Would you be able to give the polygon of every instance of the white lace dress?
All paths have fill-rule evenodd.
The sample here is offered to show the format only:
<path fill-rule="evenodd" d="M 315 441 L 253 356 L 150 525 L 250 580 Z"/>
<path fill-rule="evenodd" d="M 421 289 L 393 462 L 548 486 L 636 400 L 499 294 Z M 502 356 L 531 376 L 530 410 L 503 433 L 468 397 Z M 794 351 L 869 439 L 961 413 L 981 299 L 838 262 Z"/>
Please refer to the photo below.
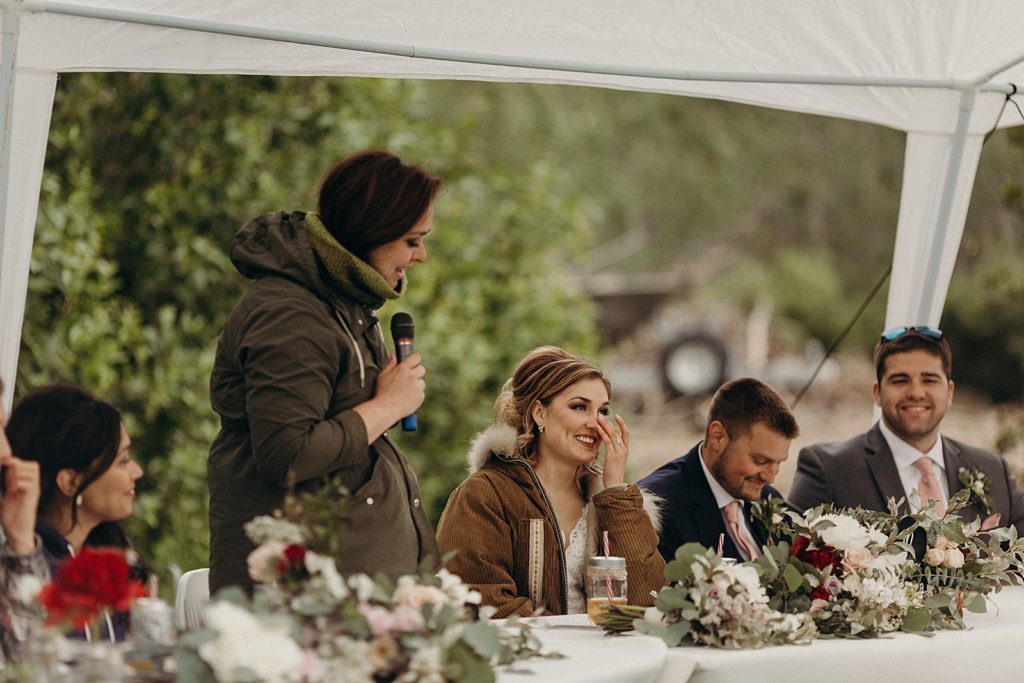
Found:
<path fill-rule="evenodd" d="M 585 613 L 587 609 L 587 600 L 585 592 L 585 579 L 588 559 L 586 555 L 587 537 L 587 522 L 589 503 L 584 507 L 581 515 L 571 533 L 565 548 L 567 599 L 567 614 L 574 614 Z"/>

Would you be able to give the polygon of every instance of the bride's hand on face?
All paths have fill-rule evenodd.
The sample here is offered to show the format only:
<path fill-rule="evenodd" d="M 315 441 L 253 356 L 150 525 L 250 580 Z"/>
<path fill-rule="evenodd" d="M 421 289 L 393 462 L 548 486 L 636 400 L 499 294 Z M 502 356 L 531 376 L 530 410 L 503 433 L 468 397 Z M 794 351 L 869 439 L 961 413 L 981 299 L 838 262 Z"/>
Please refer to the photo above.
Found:
<path fill-rule="evenodd" d="M 628 457 L 629 439 L 629 430 L 621 416 L 616 415 L 614 419 L 618 427 L 613 424 L 610 419 L 603 415 L 599 415 L 598 422 L 599 431 L 605 448 L 605 460 L 603 474 L 603 480 L 606 487 L 620 486 L 624 484 L 625 469 Z"/>

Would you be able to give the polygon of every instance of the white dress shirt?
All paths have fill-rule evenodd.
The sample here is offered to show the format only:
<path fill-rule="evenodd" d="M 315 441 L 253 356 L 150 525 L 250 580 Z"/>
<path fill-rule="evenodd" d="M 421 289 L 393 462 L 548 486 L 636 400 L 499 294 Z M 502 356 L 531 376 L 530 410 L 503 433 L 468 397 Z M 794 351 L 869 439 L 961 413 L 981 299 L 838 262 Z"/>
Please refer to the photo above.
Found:
<path fill-rule="evenodd" d="M 945 472 L 945 466 L 941 435 L 937 438 L 935 443 L 928 452 L 923 452 L 904 441 L 889 429 L 883 418 L 879 422 L 880 429 L 891 451 L 907 500 L 908 506 L 912 513 L 916 513 L 920 506 L 910 504 L 910 493 L 919 489 L 922 477 L 921 472 L 912 464 L 923 456 L 931 459 L 937 466 L 934 470 L 943 498 L 943 503 L 947 503 L 949 498 L 948 483 Z"/>

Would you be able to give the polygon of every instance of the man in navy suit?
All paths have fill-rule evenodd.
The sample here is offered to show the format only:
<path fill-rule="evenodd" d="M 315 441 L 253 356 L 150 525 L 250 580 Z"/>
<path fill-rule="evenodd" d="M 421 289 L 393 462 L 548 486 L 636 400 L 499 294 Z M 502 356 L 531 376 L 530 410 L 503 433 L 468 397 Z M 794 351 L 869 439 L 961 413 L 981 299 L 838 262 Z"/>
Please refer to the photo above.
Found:
<path fill-rule="evenodd" d="M 758 556 L 767 538 L 767 529 L 751 515 L 751 501 L 783 496 L 771 486 L 782 462 L 787 459 L 791 442 L 798 434 L 797 422 L 784 400 L 769 386 L 753 378 L 743 378 L 726 383 L 716 392 L 709 407 L 705 438 L 686 454 L 664 465 L 641 480 L 638 485 L 664 498 L 662 527 L 658 549 L 666 560 L 673 560 L 677 547 L 689 542 L 698 542 L 713 549 L 722 546 L 724 556 L 743 561 Z"/>
<path fill-rule="evenodd" d="M 867 431 L 844 442 L 812 445 L 800 450 L 797 469 L 788 502 L 800 511 L 829 501 L 838 507 L 859 507 L 883 511 L 887 509 L 887 501 L 905 499 L 903 511 L 917 512 L 920 499 L 935 498 L 936 513 L 941 514 L 950 496 L 973 483 L 978 491 L 971 495 L 969 504 L 957 514 L 967 521 L 982 519 L 982 529 L 1013 525 L 1024 536 L 1024 497 L 1002 456 L 940 435 L 940 424 L 953 399 L 954 385 L 951 377 L 951 350 L 940 329 L 925 327 L 899 327 L 884 333 L 875 350 L 876 382 L 873 388 L 874 398 L 881 411 L 881 420 Z"/>

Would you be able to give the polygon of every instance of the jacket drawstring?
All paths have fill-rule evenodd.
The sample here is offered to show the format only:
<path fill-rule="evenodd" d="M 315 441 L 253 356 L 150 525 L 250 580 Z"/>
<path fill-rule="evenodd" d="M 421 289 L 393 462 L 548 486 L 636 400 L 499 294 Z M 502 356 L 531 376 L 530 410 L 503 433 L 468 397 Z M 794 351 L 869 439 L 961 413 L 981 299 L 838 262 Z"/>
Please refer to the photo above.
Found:
<path fill-rule="evenodd" d="M 365 366 L 363 357 L 359 346 L 353 334 L 340 312 L 335 309 L 334 311 L 337 318 L 355 350 L 359 364 L 360 387 L 365 389 Z M 378 333 L 379 331 L 379 322 L 378 324 Z"/>

